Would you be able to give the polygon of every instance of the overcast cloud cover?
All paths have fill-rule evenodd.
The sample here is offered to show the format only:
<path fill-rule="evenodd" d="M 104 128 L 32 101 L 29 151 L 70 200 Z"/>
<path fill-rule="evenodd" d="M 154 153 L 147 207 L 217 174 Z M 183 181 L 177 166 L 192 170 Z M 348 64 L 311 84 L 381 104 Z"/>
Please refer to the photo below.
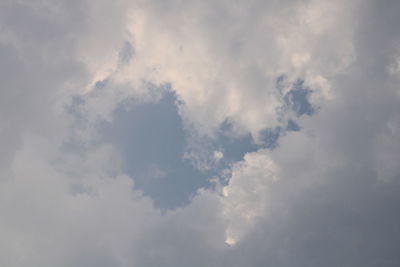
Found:
<path fill-rule="evenodd" d="M 203 1 L 159 0 L 0 0 L 0 265 L 8 267 L 110 267 L 210 266 L 227 267 L 370 267 L 400 267 L 400 0 L 333 1 L 313 0 L 207 0 Z"/>

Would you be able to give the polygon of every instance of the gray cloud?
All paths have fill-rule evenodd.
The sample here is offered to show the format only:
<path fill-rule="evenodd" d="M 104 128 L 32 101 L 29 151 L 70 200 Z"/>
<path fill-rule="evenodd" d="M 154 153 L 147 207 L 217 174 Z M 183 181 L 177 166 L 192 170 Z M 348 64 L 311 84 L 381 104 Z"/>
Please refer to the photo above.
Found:
<path fill-rule="evenodd" d="M 400 28 L 399 1 L 253 1 L 238 3 L 227 1 L 95 1 L 4 1 L 0 1 L 0 143 L 2 150 L 0 157 L 0 264 L 6 266 L 246 266 L 399 266 L 399 217 L 396 212 L 399 201 L 400 123 Z"/>

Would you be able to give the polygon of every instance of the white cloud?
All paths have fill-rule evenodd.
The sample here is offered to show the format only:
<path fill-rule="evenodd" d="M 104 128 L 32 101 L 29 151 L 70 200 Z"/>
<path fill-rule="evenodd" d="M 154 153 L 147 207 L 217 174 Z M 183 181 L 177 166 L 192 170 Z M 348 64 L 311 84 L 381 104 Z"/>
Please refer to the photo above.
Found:
<path fill-rule="evenodd" d="M 203 134 L 213 136 L 218 127 L 227 119 L 231 122 L 238 133 L 251 133 L 255 139 L 259 139 L 259 132 L 266 127 L 273 127 L 282 123 L 277 120 L 277 109 L 283 105 L 276 88 L 276 79 L 284 73 L 291 81 L 301 78 L 315 90 L 313 98 L 321 101 L 330 96 L 328 77 L 344 70 L 354 59 L 352 40 L 353 28 L 344 26 L 352 22 L 351 13 L 354 3 L 350 5 L 342 1 L 331 3 L 316 1 L 293 3 L 258 2 L 229 4 L 222 1 L 201 3 L 170 1 L 168 4 L 156 1 L 133 3 L 122 16 L 126 25 L 116 25 L 118 36 L 112 39 L 114 46 L 90 48 L 84 50 L 85 59 L 89 57 L 95 60 L 93 65 L 91 59 L 84 60 L 88 65 L 104 74 L 99 80 L 109 79 L 114 88 L 113 93 L 122 97 L 142 90 L 147 81 L 159 86 L 169 82 L 181 101 L 181 114 L 188 126 Z M 131 42 L 135 52 L 132 61 L 120 66 L 117 61 L 117 53 L 124 41 Z M 130 93 L 118 85 L 129 84 Z M 101 56 L 92 54 L 97 49 L 103 52 Z M 100 44 L 105 37 L 101 34 L 99 38 Z M 341 12 L 341 18 L 334 15 Z M 101 59 L 106 63 L 100 63 L 96 61 Z M 328 42 L 335 40 L 334 45 Z M 121 23 L 122 19 L 114 23 Z"/>
<path fill-rule="evenodd" d="M 267 215 L 267 209 L 269 192 L 269 185 L 278 179 L 279 171 L 278 166 L 265 154 L 265 150 L 255 153 L 246 154 L 243 162 L 236 163 L 232 168 L 232 173 L 228 185 L 222 188 L 223 196 L 221 200 L 223 208 L 223 216 L 229 222 L 226 230 L 226 243 L 230 245 L 236 244 L 254 224 L 259 217 L 263 217 Z"/>

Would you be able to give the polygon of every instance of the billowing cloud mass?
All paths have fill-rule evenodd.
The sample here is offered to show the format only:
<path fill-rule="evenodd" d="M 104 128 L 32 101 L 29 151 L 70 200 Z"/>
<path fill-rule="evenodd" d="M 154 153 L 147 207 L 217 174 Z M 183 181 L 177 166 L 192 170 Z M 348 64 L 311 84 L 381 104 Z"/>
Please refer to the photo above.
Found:
<path fill-rule="evenodd" d="M 266 0 L 235 1 L 217 0 L 196 1 L 158 0 L 77 1 L 73 0 L 0 0 L 0 265 L 14 267 L 164 266 L 275 267 L 400 266 L 400 166 L 400 2 L 395 0 L 372 1 Z"/>

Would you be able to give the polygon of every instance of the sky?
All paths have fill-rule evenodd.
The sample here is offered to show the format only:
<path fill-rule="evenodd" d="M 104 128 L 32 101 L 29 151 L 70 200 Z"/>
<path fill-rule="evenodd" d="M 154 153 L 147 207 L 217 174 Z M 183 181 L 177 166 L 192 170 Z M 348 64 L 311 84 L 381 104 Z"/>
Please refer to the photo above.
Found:
<path fill-rule="evenodd" d="M 400 82 L 400 0 L 342 0 L 333 1 L 315 0 L 207 0 L 203 1 L 157 0 L 0 0 L 0 265 L 11 267 L 154 267 L 244 267 L 396 267 L 400 265 Z"/>

